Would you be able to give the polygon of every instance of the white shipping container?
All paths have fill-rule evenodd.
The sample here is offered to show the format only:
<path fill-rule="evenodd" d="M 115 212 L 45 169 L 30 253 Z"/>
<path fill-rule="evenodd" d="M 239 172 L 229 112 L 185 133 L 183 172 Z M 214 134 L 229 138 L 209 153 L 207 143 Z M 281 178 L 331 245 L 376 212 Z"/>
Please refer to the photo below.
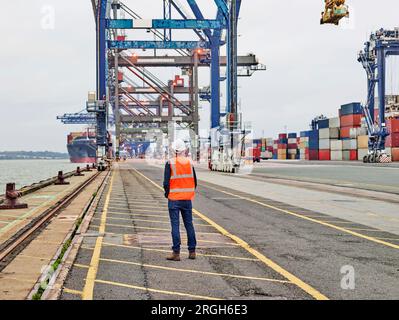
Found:
<path fill-rule="evenodd" d="M 358 149 L 358 159 L 359 161 L 363 161 L 363 158 L 368 155 L 368 149 Z"/>
<path fill-rule="evenodd" d="M 385 150 L 386 154 L 390 156 L 392 155 L 392 148 L 388 147 L 386 147 Z"/>
<path fill-rule="evenodd" d="M 288 154 L 291 154 L 296 155 L 297 151 L 297 149 L 288 149 Z"/>
<path fill-rule="evenodd" d="M 358 127 L 360 128 L 351 128 L 350 131 L 350 138 L 352 139 L 356 139 L 358 136 L 367 135 L 367 129 L 365 128 Z"/>
<path fill-rule="evenodd" d="M 339 129 L 337 128 L 326 128 L 324 129 L 319 129 L 319 139 L 338 139 L 339 137 Z"/>
<path fill-rule="evenodd" d="M 330 142 L 331 150 L 336 151 L 342 151 L 343 147 L 342 142 L 342 140 L 330 140 Z"/>
<path fill-rule="evenodd" d="M 342 151 L 331 151 L 331 161 L 342 161 L 343 157 Z"/>
<path fill-rule="evenodd" d="M 329 128 L 340 128 L 340 118 L 338 117 L 334 118 L 330 118 L 329 121 Z"/>
<path fill-rule="evenodd" d="M 345 150 L 356 150 L 357 148 L 357 139 L 349 139 L 347 140 L 342 140 L 342 149 Z"/>
<path fill-rule="evenodd" d="M 360 128 L 351 128 L 349 132 L 349 135 L 351 139 L 356 139 L 360 134 Z"/>
<path fill-rule="evenodd" d="M 288 144 L 296 144 L 297 143 L 297 139 L 295 138 L 289 138 L 288 140 Z"/>
<path fill-rule="evenodd" d="M 330 148 L 330 139 L 320 139 L 319 142 L 319 149 L 322 150 L 329 150 Z"/>

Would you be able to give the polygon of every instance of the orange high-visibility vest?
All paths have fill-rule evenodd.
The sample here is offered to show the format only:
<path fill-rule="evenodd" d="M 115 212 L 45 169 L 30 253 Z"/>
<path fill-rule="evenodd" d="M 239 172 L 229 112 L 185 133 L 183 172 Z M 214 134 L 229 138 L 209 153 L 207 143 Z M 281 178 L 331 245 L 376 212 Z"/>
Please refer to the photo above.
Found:
<path fill-rule="evenodd" d="M 193 200 L 195 195 L 195 181 L 194 177 L 193 168 L 191 162 L 188 158 L 184 157 L 177 157 L 170 160 L 171 175 L 170 180 L 170 189 L 168 199 L 173 201 L 184 200 Z"/>

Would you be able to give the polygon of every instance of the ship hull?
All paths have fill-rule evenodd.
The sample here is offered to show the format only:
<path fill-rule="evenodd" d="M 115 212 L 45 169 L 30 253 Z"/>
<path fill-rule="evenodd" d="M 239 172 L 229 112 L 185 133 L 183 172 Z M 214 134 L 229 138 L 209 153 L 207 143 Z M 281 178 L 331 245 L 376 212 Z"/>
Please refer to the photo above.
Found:
<path fill-rule="evenodd" d="M 70 140 L 67 146 L 68 151 L 70 158 L 71 163 L 95 163 L 97 159 L 97 149 L 95 140 L 83 136 L 81 136 L 74 139 L 70 139 Z"/>
<path fill-rule="evenodd" d="M 86 157 L 72 158 L 71 156 L 70 161 L 72 163 L 96 163 L 96 158 L 94 157 Z"/>

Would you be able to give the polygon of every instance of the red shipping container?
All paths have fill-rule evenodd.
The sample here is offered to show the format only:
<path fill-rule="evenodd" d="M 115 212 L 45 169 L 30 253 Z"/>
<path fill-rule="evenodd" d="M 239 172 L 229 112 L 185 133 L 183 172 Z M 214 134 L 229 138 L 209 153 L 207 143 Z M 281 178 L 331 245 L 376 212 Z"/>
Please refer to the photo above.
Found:
<path fill-rule="evenodd" d="M 309 160 L 319 160 L 319 154 L 318 150 L 309 150 Z"/>
<path fill-rule="evenodd" d="M 344 127 L 346 128 L 341 128 L 340 131 L 340 136 L 341 140 L 343 138 L 350 138 L 350 129 L 353 127 Z"/>
<path fill-rule="evenodd" d="M 287 149 L 287 144 L 278 144 L 278 149 Z"/>
<path fill-rule="evenodd" d="M 319 150 L 319 160 L 323 161 L 327 161 L 331 160 L 331 154 L 330 156 L 331 151 L 329 149 L 327 150 Z"/>
<path fill-rule="evenodd" d="M 399 161 L 399 148 L 392 148 L 391 153 L 392 151 L 392 161 Z"/>
<path fill-rule="evenodd" d="M 399 133 L 399 119 L 388 119 L 387 122 L 387 127 L 389 132 L 392 133 Z"/>
<path fill-rule="evenodd" d="M 279 139 L 287 139 L 287 134 L 279 134 Z"/>
<path fill-rule="evenodd" d="M 340 118 L 341 128 L 350 127 L 357 127 L 361 125 L 361 121 L 362 115 L 360 114 L 355 114 L 353 115 L 349 115 L 341 116 Z"/>
<path fill-rule="evenodd" d="M 358 157 L 357 150 L 350 150 L 350 161 L 357 161 L 358 159 Z"/>
<path fill-rule="evenodd" d="M 288 149 L 297 149 L 298 147 L 298 145 L 296 144 L 288 144 Z"/>
<path fill-rule="evenodd" d="M 386 141 L 386 145 L 387 147 L 391 147 L 396 148 L 394 147 L 399 147 L 399 133 L 394 133 L 387 136 Z"/>

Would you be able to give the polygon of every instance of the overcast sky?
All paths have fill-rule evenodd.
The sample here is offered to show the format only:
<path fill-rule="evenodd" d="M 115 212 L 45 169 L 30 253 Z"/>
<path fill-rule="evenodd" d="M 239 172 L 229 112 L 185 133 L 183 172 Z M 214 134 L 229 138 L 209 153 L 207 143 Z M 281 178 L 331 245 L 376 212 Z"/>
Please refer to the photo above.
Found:
<path fill-rule="evenodd" d="M 268 71 L 256 73 L 252 78 L 240 79 L 239 93 L 245 120 L 252 121 L 257 135 L 275 136 L 280 132 L 306 130 L 311 119 L 317 115 L 336 116 L 339 105 L 354 101 L 364 101 L 366 94 L 365 72 L 357 61 L 357 54 L 372 31 L 382 27 L 391 28 L 399 25 L 399 2 L 395 0 L 347 0 L 352 10 L 352 17 L 347 28 L 318 25 L 324 1 L 320 0 L 243 0 L 239 30 L 239 50 L 241 54 L 255 53 L 261 62 L 267 65 Z M 90 0 L 72 0 L 68 1 L 52 0 L 15 0 L 2 3 L 0 67 L 0 150 L 43 150 L 66 151 L 66 136 L 69 131 L 78 131 L 81 127 L 61 125 L 56 119 L 56 115 L 83 110 L 88 90 L 95 90 L 95 30 Z M 161 18 L 162 0 L 147 0 L 145 7 L 140 0 L 126 0 L 125 2 L 145 18 Z M 210 0 L 198 0 L 208 18 L 213 17 L 214 2 Z M 201 114 L 203 120 L 201 126 L 206 127 L 209 123 L 209 106 L 203 103 Z M 394 74 L 388 88 L 397 92 L 398 77 Z M 52 22 L 44 19 L 51 10 L 55 13 L 54 28 L 48 28 Z M 202 71 L 201 80 L 203 85 L 207 84 L 209 76 Z M 396 67 L 399 63 L 392 61 L 391 66 Z"/>

